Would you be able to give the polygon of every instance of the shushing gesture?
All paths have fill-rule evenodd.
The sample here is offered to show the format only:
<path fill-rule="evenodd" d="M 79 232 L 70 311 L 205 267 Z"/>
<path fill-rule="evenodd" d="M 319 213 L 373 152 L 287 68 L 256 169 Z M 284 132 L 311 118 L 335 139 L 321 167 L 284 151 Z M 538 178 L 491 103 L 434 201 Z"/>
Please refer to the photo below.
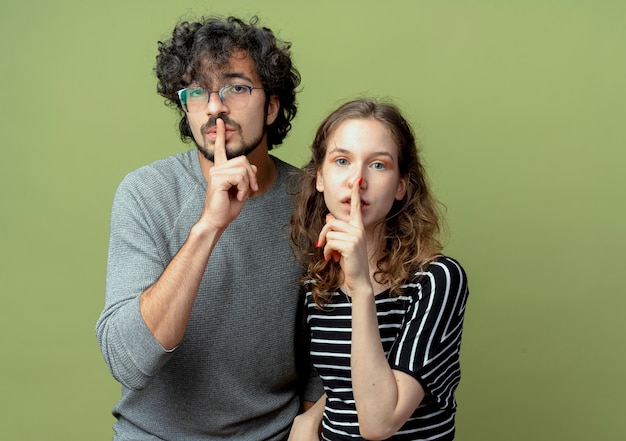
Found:
<path fill-rule="evenodd" d="M 326 219 L 326 223 L 319 235 L 317 244 L 319 247 L 324 246 L 324 260 L 332 259 L 341 265 L 345 283 L 351 295 L 355 295 L 361 289 L 365 288 L 371 291 L 371 287 L 368 255 L 366 243 L 365 231 L 362 218 L 360 189 L 363 179 L 362 177 L 353 182 L 352 187 L 349 218 L 347 222 L 339 219 L 329 213 Z"/>
<path fill-rule="evenodd" d="M 223 230 L 235 219 L 242 210 L 244 202 L 250 194 L 258 190 L 257 167 L 251 164 L 246 156 L 242 155 L 231 159 L 227 159 L 225 136 L 225 123 L 221 118 L 217 118 L 215 129 L 214 154 L 214 163 L 208 174 L 208 183 L 204 211 L 201 220 L 205 221 L 218 229 Z"/>

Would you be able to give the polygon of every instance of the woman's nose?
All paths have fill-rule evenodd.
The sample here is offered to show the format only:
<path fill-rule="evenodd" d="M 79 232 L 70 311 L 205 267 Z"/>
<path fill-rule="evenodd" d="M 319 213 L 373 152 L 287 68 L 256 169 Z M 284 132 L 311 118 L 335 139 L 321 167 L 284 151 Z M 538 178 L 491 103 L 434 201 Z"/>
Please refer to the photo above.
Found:
<path fill-rule="evenodd" d="M 359 174 L 350 178 L 349 187 L 352 188 L 356 185 L 359 186 L 362 190 L 365 186 L 365 182 L 366 182 L 362 173 L 359 173 Z"/>

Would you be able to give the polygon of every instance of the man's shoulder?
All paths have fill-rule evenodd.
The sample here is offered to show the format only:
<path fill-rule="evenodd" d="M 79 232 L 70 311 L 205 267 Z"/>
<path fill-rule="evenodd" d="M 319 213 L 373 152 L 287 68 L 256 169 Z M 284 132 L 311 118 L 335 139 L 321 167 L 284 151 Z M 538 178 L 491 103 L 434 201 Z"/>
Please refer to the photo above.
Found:
<path fill-rule="evenodd" d="M 283 174 L 291 177 L 297 175 L 300 171 L 300 169 L 289 163 L 275 156 L 271 156 L 275 163 L 278 171 L 279 175 Z"/>
<path fill-rule="evenodd" d="M 128 175 L 176 175 L 182 172 L 192 172 L 195 165 L 194 162 L 194 158 L 197 163 L 197 156 L 193 150 L 177 153 L 165 158 L 158 159 L 148 164 L 142 166 L 130 172 Z"/>
<path fill-rule="evenodd" d="M 117 190 L 118 196 L 122 194 L 130 194 L 140 198 L 151 197 L 167 198 L 168 193 L 174 197 L 184 197 L 183 193 L 191 191 L 202 184 L 197 171 L 197 156 L 193 150 L 186 152 L 178 153 L 166 158 L 160 159 L 131 171 L 124 177 Z"/>
<path fill-rule="evenodd" d="M 153 162 L 140 167 L 128 173 L 122 182 L 131 182 L 136 183 L 141 182 L 146 184 L 158 182 L 171 181 L 176 181 L 195 177 L 194 167 L 198 167 L 193 161 L 198 158 L 191 149 L 190 151 L 178 153 L 168 157 L 156 160 Z"/>
<path fill-rule="evenodd" d="M 287 193 L 292 194 L 297 184 L 299 174 L 301 173 L 301 170 L 293 165 L 284 161 L 279 158 L 272 156 L 272 158 L 275 162 L 277 171 L 278 179 L 277 178 L 278 187 L 285 189 L 287 189 Z"/>

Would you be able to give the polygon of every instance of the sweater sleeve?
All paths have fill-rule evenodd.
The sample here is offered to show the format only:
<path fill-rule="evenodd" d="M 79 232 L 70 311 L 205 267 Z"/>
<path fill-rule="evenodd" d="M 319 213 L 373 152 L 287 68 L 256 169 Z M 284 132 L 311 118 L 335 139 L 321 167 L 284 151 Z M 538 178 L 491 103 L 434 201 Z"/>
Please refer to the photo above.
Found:
<path fill-rule="evenodd" d="M 302 388 L 301 397 L 303 401 L 314 402 L 318 401 L 324 392 L 323 384 L 317 370 L 313 364 L 310 354 L 310 344 L 311 334 L 308 322 L 308 297 L 304 294 L 305 289 L 302 286 L 301 296 L 303 300 L 299 303 L 298 320 L 300 328 L 300 341 L 296 348 L 296 357 L 300 367 L 299 371 L 299 375 L 302 379 Z"/>
<path fill-rule="evenodd" d="M 171 358 L 173 351 L 167 351 L 159 344 L 145 324 L 139 308 L 139 296 L 160 277 L 166 266 L 165 249 L 161 243 L 164 239 L 155 233 L 158 219 L 149 191 L 143 191 L 148 184 L 136 175 L 129 175 L 122 182 L 118 188 L 113 202 L 106 282 L 106 292 L 104 309 L 96 325 L 97 338 L 105 360 L 113 376 L 126 387 L 137 390 L 145 388 L 157 371 Z"/>
<path fill-rule="evenodd" d="M 459 357 L 464 315 L 468 292 L 466 275 L 459 263 L 449 257 L 443 257 L 432 263 L 424 272 L 417 273 L 415 281 L 405 286 L 411 299 L 411 304 L 406 313 L 403 325 L 389 355 L 389 361 L 392 368 L 408 373 L 418 379 L 428 394 L 432 396 L 441 408 L 455 408 L 454 392 L 460 381 L 460 368 Z"/>

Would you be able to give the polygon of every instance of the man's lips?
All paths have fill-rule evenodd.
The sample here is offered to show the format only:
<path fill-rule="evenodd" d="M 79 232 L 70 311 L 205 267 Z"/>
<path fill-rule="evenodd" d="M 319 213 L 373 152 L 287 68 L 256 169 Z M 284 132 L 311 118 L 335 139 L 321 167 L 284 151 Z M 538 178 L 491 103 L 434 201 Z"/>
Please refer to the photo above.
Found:
<path fill-rule="evenodd" d="M 200 130 L 204 135 L 210 139 L 214 140 L 216 136 L 217 128 L 216 122 L 218 118 L 211 116 L 207 122 L 201 126 Z M 225 137 L 228 138 L 233 132 L 237 132 L 240 128 L 238 124 L 234 121 L 230 120 L 227 115 L 223 115 L 219 117 L 224 123 L 225 133 Z"/>
<path fill-rule="evenodd" d="M 206 130 L 206 135 L 209 139 L 214 140 L 216 139 L 217 135 L 217 131 L 215 127 L 210 128 L 207 132 Z M 231 128 L 226 127 L 225 130 L 225 137 L 226 139 L 230 137 L 236 130 Z"/>

